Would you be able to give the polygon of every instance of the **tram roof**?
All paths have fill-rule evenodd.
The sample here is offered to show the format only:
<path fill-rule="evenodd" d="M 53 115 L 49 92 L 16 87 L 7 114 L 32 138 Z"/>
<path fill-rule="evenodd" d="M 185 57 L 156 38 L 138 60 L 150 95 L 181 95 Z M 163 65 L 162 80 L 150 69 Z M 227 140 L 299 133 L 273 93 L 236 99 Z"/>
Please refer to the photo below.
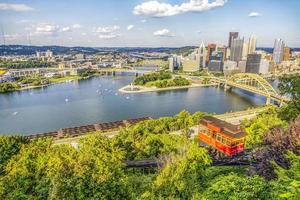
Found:
<path fill-rule="evenodd" d="M 205 116 L 207 117 L 203 117 L 200 121 L 200 124 L 207 126 L 207 124 L 211 124 L 215 126 L 220 128 L 222 132 L 230 137 L 239 139 L 240 138 L 245 137 L 245 132 L 241 129 L 239 125 L 235 125 L 219 119 L 211 116 Z"/>

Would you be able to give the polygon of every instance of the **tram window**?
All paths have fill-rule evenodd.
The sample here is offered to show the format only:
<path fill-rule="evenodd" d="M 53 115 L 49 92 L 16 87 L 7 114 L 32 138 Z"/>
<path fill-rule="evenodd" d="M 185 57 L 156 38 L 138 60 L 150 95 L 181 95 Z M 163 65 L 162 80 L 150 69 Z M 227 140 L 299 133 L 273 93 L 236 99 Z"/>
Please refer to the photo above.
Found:
<path fill-rule="evenodd" d="M 221 142 L 221 137 L 218 133 L 217 135 L 216 140 L 220 142 Z"/>

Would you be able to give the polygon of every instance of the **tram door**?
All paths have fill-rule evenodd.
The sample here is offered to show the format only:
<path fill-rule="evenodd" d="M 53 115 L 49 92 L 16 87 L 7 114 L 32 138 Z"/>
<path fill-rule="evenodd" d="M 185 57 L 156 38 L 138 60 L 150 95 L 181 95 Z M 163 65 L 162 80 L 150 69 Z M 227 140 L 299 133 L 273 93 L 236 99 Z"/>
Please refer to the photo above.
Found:
<path fill-rule="evenodd" d="M 216 146 L 216 132 L 215 132 L 211 130 L 211 135 L 210 139 L 211 145 Z"/>

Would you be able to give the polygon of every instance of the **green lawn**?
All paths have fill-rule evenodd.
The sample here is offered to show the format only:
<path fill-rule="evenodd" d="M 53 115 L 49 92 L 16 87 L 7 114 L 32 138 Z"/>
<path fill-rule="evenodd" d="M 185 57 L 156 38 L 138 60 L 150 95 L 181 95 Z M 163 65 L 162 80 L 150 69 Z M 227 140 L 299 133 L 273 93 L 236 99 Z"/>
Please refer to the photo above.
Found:
<path fill-rule="evenodd" d="M 50 78 L 50 82 L 53 83 L 58 83 L 70 80 L 78 80 L 81 78 L 79 76 L 75 75 L 73 76 L 68 76 L 57 78 Z"/>

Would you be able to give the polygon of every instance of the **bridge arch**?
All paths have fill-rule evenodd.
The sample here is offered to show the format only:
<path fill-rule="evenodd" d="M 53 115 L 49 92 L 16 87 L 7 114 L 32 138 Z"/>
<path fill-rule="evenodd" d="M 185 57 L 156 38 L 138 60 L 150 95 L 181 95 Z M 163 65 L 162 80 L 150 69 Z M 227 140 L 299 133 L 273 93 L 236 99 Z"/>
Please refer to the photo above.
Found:
<path fill-rule="evenodd" d="M 227 82 L 234 82 L 234 83 L 248 86 L 253 87 L 265 93 L 269 96 L 275 95 L 279 95 L 269 82 L 264 79 L 264 78 L 257 74 L 247 73 L 237 73 L 239 74 L 235 74 L 227 79 Z"/>

